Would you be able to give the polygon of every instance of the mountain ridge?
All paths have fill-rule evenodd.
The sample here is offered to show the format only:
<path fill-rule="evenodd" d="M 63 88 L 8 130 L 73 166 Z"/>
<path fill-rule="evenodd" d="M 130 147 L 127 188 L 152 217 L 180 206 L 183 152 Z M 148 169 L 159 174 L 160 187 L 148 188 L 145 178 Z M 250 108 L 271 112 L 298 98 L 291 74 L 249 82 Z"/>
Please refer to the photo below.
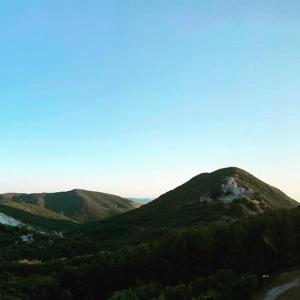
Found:
<path fill-rule="evenodd" d="M 114 217 L 107 221 L 116 224 L 125 224 L 127 223 L 142 226 L 162 227 L 167 226 L 182 226 L 215 221 L 219 221 L 223 219 L 234 219 L 243 216 L 248 216 L 270 210 L 276 209 L 297 207 L 299 203 L 288 196 L 278 189 L 264 182 L 242 169 L 235 167 L 227 167 L 208 173 L 202 173 L 193 177 L 189 180 L 181 185 L 163 194 L 156 199 L 145 205 L 137 210 Z M 224 201 L 230 199 L 229 195 L 236 192 L 235 188 L 242 193 L 231 196 L 231 201 Z M 228 179 L 233 186 L 228 186 Z M 230 190 L 221 190 L 227 188 Z"/>
<path fill-rule="evenodd" d="M 34 215 L 50 219 L 58 219 L 78 223 L 97 221 L 103 219 L 125 212 L 140 206 L 141 205 L 128 199 L 118 196 L 110 194 L 80 189 L 74 189 L 72 190 L 63 192 L 43 193 L 10 193 L 0 194 L 0 204 Z"/>

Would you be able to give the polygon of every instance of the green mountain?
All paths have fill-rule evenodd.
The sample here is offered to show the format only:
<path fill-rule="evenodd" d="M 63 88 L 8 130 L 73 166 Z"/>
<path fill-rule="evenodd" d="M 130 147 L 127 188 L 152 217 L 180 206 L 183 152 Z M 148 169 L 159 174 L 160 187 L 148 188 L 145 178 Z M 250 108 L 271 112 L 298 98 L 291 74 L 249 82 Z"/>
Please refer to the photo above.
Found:
<path fill-rule="evenodd" d="M 80 223 L 96 221 L 111 217 L 112 216 L 129 211 L 140 206 L 140 204 L 118 196 L 97 192 L 76 189 L 71 191 L 54 193 L 26 194 L 16 194 L 12 193 L 0 195 L 0 211 L 27 223 L 32 218 L 40 218 L 55 221 L 71 222 Z"/>
<path fill-rule="evenodd" d="M 1 299 L 75 299 L 115 300 L 128 299 L 150 299 L 181 300 L 202 299 L 221 300 L 274 299 L 274 293 L 279 290 L 283 293 L 278 299 L 288 298 L 291 294 L 295 300 L 299 295 L 298 273 L 291 268 L 299 269 L 300 259 L 300 208 L 296 202 L 277 189 L 263 182 L 244 171 L 236 168 L 227 168 L 210 173 L 202 174 L 144 206 L 135 210 L 97 222 L 76 225 L 61 234 L 43 234 L 26 227 L 15 227 L 0 225 L 0 264 L 2 272 L 0 279 Z M 28 214 L 24 208 L 20 209 L 19 205 L 39 209 L 45 213 L 50 210 L 46 206 L 46 201 L 38 204 L 34 201 L 12 201 L 12 197 L 6 195 L 0 207 Z M 70 210 L 68 215 L 52 211 L 53 215 L 51 221 L 75 223 Z M 283 270 L 285 273 L 277 277 Z"/>
<path fill-rule="evenodd" d="M 299 203 L 290 198 L 278 189 L 267 184 L 245 171 L 236 167 L 231 167 L 218 170 L 211 173 L 204 173 L 197 176 L 180 186 L 162 195 L 157 199 L 145 205 L 138 209 L 108 220 L 108 223 L 116 225 L 129 225 L 155 227 L 170 227 L 185 226 L 216 221 L 229 220 L 234 220 L 241 217 L 261 213 L 270 210 L 296 207 Z"/>

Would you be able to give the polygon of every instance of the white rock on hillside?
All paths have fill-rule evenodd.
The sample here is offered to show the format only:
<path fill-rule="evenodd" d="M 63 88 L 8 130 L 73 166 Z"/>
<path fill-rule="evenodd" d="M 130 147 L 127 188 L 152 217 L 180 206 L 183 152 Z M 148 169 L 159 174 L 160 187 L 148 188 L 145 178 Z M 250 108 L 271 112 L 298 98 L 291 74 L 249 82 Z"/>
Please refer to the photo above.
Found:
<path fill-rule="evenodd" d="M 227 182 L 222 185 L 222 191 L 224 195 L 219 198 L 221 200 L 225 203 L 230 203 L 235 200 L 237 199 L 244 198 L 249 195 L 253 193 L 254 192 L 243 187 L 239 187 L 237 183 L 236 182 L 234 177 L 230 177 L 226 178 Z"/>
<path fill-rule="evenodd" d="M 11 217 L 4 214 L 5 213 L 0 213 L 0 224 L 2 224 L 12 226 L 18 226 L 22 224 L 21 222 Z"/>

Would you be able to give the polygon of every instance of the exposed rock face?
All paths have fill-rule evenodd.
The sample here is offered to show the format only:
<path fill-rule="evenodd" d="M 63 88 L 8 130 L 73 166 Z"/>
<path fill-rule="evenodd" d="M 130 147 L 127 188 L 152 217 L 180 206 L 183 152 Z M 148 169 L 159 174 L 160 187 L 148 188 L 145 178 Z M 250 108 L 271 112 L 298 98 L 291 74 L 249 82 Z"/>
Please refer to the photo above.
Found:
<path fill-rule="evenodd" d="M 33 234 L 28 234 L 24 235 L 21 235 L 20 238 L 22 242 L 29 244 L 33 242 L 34 241 Z"/>
<path fill-rule="evenodd" d="M 237 183 L 236 182 L 234 177 L 229 177 L 226 179 L 228 183 L 222 184 L 222 191 L 225 193 L 229 192 L 233 194 L 238 196 L 242 195 L 245 191 L 246 189 L 242 187 L 238 187 Z"/>
<path fill-rule="evenodd" d="M 237 184 L 234 177 L 227 177 L 224 184 L 222 184 L 222 191 L 223 195 L 219 197 L 219 200 L 223 201 L 225 203 L 230 203 L 235 200 L 238 199 L 248 198 L 248 197 L 253 195 L 254 193 L 253 191 L 240 186 Z"/>
<path fill-rule="evenodd" d="M 22 224 L 21 222 L 11 217 L 4 214 L 5 213 L 0 213 L 0 224 L 2 224 L 12 226 L 18 226 Z"/>

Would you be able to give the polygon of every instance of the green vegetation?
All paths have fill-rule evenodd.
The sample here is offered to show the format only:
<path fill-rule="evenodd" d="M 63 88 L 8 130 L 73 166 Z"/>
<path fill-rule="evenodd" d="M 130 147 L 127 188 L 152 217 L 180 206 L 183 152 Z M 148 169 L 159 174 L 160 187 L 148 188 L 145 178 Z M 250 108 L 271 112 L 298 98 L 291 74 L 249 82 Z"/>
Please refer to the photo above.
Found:
<path fill-rule="evenodd" d="M 55 230 L 61 231 L 70 229 L 76 227 L 76 223 L 66 218 L 61 217 L 57 217 L 57 215 L 49 211 L 49 215 L 45 214 L 43 210 L 38 208 L 34 208 L 34 212 L 27 207 L 24 209 L 17 208 L 13 205 L 11 206 L 4 204 L 0 204 L 0 212 L 13 217 L 18 220 L 22 221 L 23 223 L 36 228 L 36 229 L 40 229 L 44 231 Z M 31 204 L 29 208 L 33 208 Z"/>
<path fill-rule="evenodd" d="M 63 236 L 54 233 L 55 227 L 47 234 L 24 227 L 14 227 L 0 226 L 0 299 L 21 300 L 45 300 L 50 299 L 85 300 L 177 300 L 231 300 L 250 299 L 267 284 L 264 274 L 274 276 L 283 270 L 300 265 L 300 211 L 295 202 L 278 190 L 263 183 L 244 171 L 234 168 L 228 168 L 213 173 L 200 175 L 183 185 L 141 208 L 103 221 L 79 224 L 69 221 L 71 211 L 75 211 L 78 204 L 76 199 L 70 200 L 70 205 L 57 195 L 48 202 L 46 196 L 41 207 L 48 209 L 51 201 L 51 209 L 64 211 L 65 218 L 50 219 L 53 224 L 43 224 L 44 227 L 58 226 L 66 226 Z M 252 191 L 249 198 L 238 198 L 227 204 L 217 199 L 225 193 L 220 187 L 226 178 L 233 176 L 240 185 Z M 10 215 L 15 215 L 29 223 L 39 224 L 45 221 L 45 217 L 38 216 L 12 206 L 0 205 L 0 211 Z M 32 242 L 21 241 L 21 235 L 32 235 Z M 86 202 L 95 202 L 93 194 L 85 195 Z M 211 203 L 197 201 L 202 196 L 210 197 Z M 41 205 L 32 198 L 29 207 Z M 16 203 L 23 205 L 25 200 L 17 197 Z M 297 293 L 296 288 L 288 292 Z M 67 206 L 71 207 L 67 213 Z"/>
<path fill-rule="evenodd" d="M 180 300 L 199 299 L 203 300 L 208 299 L 222 300 L 241 299 L 246 299 L 250 297 L 252 293 L 252 291 L 258 287 L 258 276 L 246 274 L 241 276 L 238 276 L 231 271 L 227 270 L 219 270 L 216 274 L 206 277 L 199 277 L 187 284 L 183 283 L 180 283 L 174 286 L 164 286 L 153 282 L 149 284 L 137 286 L 136 288 L 116 292 L 109 300 L 121 300 L 128 299 L 145 300 L 149 299 Z"/>
<path fill-rule="evenodd" d="M 35 215 L 37 217 L 33 217 L 35 225 L 37 223 L 43 226 L 43 225 L 52 224 L 51 220 L 59 221 L 56 223 L 67 224 L 71 222 L 75 223 L 82 222 L 90 222 L 107 218 L 130 210 L 140 206 L 138 204 L 130 200 L 113 195 L 96 192 L 93 192 L 81 190 L 74 190 L 69 192 L 34 194 L 4 194 L 0 195 L 1 210 L 16 218 L 20 218 L 21 221 L 28 222 L 28 212 L 31 216 Z M 38 221 L 40 216 L 41 223 Z M 60 222 L 62 221 L 69 221 L 67 222 Z"/>
<path fill-rule="evenodd" d="M 95 226 L 102 232 L 103 226 L 114 225 L 149 228 L 170 228 L 195 225 L 223 221 L 234 220 L 274 209 L 290 208 L 295 207 L 299 204 L 277 189 L 261 181 L 245 171 L 237 168 L 226 168 L 210 173 L 201 174 L 193 178 L 184 184 L 136 210 L 108 219 L 103 222 L 93 224 L 91 231 L 95 231 Z M 227 177 L 234 177 L 238 185 L 253 191 L 252 200 L 244 199 L 236 200 L 229 204 L 225 204 L 216 198 L 221 195 L 221 187 L 224 181 Z M 213 200 L 209 203 L 204 203 L 199 200 L 204 196 L 209 196 Z"/>
<path fill-rule="evenodd" d="M 17 245 L 20 257 L 30 260 L 42 260 L 44 263 L 19 263 L 5 261 L 0 265 L 4 275 L 0 278 L 0 287 L 4 296 L 8 286 L 12 288 L 9 295 L 25 299 L 50 299 L 54 293 L 62 295 L 67 299 L 128 299 L 128 295 L 132 294 L 137 297 L 131 299 L 194 299 L 242 299 L 248 299 L 263 283 L 262 274 L 275 274 L 282 269 L 300 264 L 300 210 L 296 208 L 289 211 L 274 211 L 232 223 L 223 223 L 171 231 L 152 241 L 134 246 L 120 248 L 113 251 L 99 251 L 96 244 L 87 237 L 84 241 L 78 240 L 58 239 L 55 243 L 56 247 L 49 248 L 45 240 L 45 249 L 49 252 L 60 247 L 63 251 L 54 253 L 57 258 L 43 260 L 40 253 L 45 251 L 41 248 L 34 254 L 35 245 Z M 5 253 L 13 250 L 5 248 Z M 35 286 L 34 290 L 30 290 L 29 286 Z M 89 250 L 85 245 L 90 242 Z M 41 240 L 38 245 L 44 245 Z"/>

